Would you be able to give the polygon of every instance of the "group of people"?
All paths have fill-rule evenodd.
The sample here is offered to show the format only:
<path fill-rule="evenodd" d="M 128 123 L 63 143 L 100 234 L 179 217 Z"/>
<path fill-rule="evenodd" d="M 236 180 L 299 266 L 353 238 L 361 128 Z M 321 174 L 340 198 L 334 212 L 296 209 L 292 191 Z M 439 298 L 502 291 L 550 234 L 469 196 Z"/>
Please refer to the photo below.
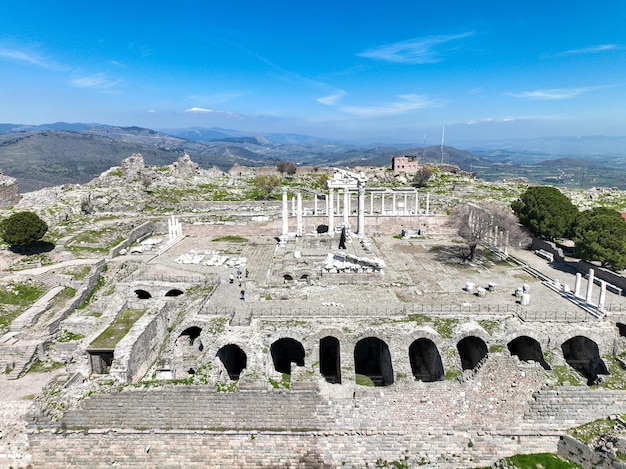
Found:
<path fill-rule="evenodd" d="M 239 267 L 236 272 L 237 278 L 239 285 L 239 287 L 242 287 L 242 277 L 243 273 Z M 245 290 L 241 288 L 240 293 L 240 299 L 245 302 Z M 234 276 L 231 272 L 231 274 L 229 274 L 229 282 L 230 284 L 234 284 Z M 249 274 L 249 271 L 246 267 L 245 272 L 245 278 L 248 278 Z"/>

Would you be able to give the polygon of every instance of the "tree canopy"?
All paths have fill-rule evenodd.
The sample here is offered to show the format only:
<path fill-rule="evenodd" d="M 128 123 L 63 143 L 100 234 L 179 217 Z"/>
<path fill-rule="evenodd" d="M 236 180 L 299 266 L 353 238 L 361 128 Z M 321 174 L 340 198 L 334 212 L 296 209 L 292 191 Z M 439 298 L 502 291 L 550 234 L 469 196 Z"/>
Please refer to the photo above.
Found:
<path fill-rule="evenodd" d="M 578 256 L 587 260 L 600 262 L 603 267 L 609 267 L 616 271 L 626 269 L 626 223 L 619 212 L 605 208 L 595 208 L 578 213 L 574 226 L 574 239 Z"/>
<path fill-rule="evenodd" d="M 567 197 L 561 191 L 554 187 L 544 186 L 533 186 L 527 188 L 520 198 L 511 204 L 512 209 L 519 218 L 521 223 L 538 236 L 550 239 L 569 236 L 578 210 Z"/>
<path fill-rule="evenodd" d="M 264 174 L 260 174 L 254 177 L 254 183 L 258 190 L 263 193 L 265 197 L 269 200 L 271 197 L 273 192 L 280 186 L 281 180 L 279 176 L 273 175 Z"/>
<path fill-rule="evenodd" d="M 5 242 L 11 246 L 25 246 L 33 243 L 39 240 L 44 236 L 48 229 L 48 225 L 34 212 L 17 212 L 0 222 L 0 236 Z"/>

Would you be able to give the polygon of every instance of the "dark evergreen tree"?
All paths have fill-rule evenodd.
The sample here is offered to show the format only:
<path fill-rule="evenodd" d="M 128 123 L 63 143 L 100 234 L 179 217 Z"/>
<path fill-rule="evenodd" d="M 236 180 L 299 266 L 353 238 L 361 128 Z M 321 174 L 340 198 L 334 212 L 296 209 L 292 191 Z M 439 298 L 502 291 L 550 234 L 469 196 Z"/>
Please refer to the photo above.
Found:
<path fill-rule="evenodd" d="M 48 229 L 48 225 L 36 214 L 32 212 L 17 212 L 0 222 L 0 236 L 5 242 L 11 246 L 20 247 L 26 246 L 39 240 L 44 236 Z"/>
<path fill-rule="evenodd" d="M 580 257 L 590 261 L 600 262 L 603 267 L 609 267 L 617 272 L 626 268 L 626 223 L 619 212 L 605 208 L 596 208 L 579 213 L 576 219 L 574 229 L 574 239 L 576 246 L 576 254 Z"/>
<path fill-rule="evenodd" d="M 518 200 L 510 204 L 513 210 L 520 220 L 520 222 L 536 235 L 552 240 L 559 237 L 567 237 L 571 235 L 571 230 L 578 211 L 577 207 L 572 204 L 568 197 L 555 187 L 543 186 L 531 186 L 523 193 Z"/>

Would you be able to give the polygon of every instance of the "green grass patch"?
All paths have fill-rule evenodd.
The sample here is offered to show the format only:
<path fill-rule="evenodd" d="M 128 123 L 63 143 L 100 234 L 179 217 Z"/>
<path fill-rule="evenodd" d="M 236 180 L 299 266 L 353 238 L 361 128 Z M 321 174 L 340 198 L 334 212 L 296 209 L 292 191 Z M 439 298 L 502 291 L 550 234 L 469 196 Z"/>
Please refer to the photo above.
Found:
<path fill-rule="evenodd" d="M 500 322 L 491 320 L 478 320 L 479 325 L 485 329 L 487 333 L 491 336 L 498 326 L 499 328 Z"/>
<path fill-rule="evenodd" d="M 142 317 L 145 312 L 145 309 L 131 309 L 129 308 L 119 315 L 117 319 L 91 343 L 89 347 L 91 348 L 114 349 L 117 344 L 128 332 L 137 321 Z"/>
<path fill-rule="evenodd" d="M 581 466 L 561 458 L 555 454 L 549 453 L 538 453 L 534 454 L 517 455 L 500 460 L 495 466 L 488 466 L 493 467 L 515 469 L 583 469 Z"/>
<path fill-rule="evenodd" d="M 274 389 L 288 389 L 290 388 L 291 380 L 291 375 L 287 373 L 282 373 L 282 376 L 280 381 L 275 380 L 271 378 L 268 379 L 270 383 Z"/>
<path fill-rule="evenodd" d="M 37 359 L 33 363 L 29 368 L 26 373 L 41 373 L 53 371 L 60 368 L 64 366 L 64 364 L 59 362 L 51 361 L 41 361 Z"/>
<path fill-rule="evenodd" d="M 566 365 L 556 365 L 552 366 L 552 370 L 545 371 L 547 374 L 555 377 L 557 381 L 557 385 L 561 385 L 566 382 L 573 386 L 581 386 L 582 375 L 581 375 L 570 367 Z"/>
<path fill-rule="evenodd" d="M 46 289 L 43 284 L 26 282 L 28 283 L 11 283 L 0 289 L 0 304 L 23 306 L 29 306 L 41 297 L 45 293 Z"/>
<path fill-rule="evenodd" d="M 357 373 L 356 375 L 355 373 L 355 381 L 357 385 L 370 387 L 374 387 L 376 385 L 373 381 L 369 376 Z"/>
<path fill-rule="evenodd" d="M 434 320 L 434 327 L 437 332 L 444 338 L 451 338 L 452 334 L 454 328 L 459 321 L 457 319 L 447 318 L 438 318 Z"/>
<path fill-rule="evenodd" d="M 461 370 L 447 370 L 445 373 L 445 378 L 448 380 L 453 380 L 457 378 L 462 374 Z"/>
<path fill-rule="evenodd" d="M 606 418 L 602 418 L 585 424 L 580 426 L 568 429 L 567 432 L 569 435 L 587 445 L 591 444 L 595 438 L 602 435 L 609 434 L 617 427 L 622 427 L 618 420 L 610 420 Z M 622 420 L 626 418 L 626 415 L 621 415 Z"/>
<path fill-rule="evenodd" d="M 230 235 L 226 236 L 216 237 L 211 240 L 214 242 L 234 242 L 241 243 L 248 242 L 248 239 L 240 236 L 233 235 Z"/>
<path fill-rule="evenodd" d="M 82 334 L 73 333 L 69 331 L 61 329 L 57 332 L 56 336 L 57 338 L 57 342 L 64 343 L 76 341 L 78 341 L 86 337 Z"/>

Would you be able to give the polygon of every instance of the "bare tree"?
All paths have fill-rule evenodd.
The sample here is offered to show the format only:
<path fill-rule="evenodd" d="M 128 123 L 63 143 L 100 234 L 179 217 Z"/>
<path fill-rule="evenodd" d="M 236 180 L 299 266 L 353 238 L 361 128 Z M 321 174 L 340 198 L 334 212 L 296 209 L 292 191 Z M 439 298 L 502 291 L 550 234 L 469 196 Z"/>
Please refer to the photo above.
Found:
<path fill-rule="evenodd" d="M 281 174 L 293 175 L 295 174 L 297 170 L 297 166 L 294 162 L 286 161 L 280 161 L 282 162 L 278 162 L 276 166 L 278 170 Z"/>
<path fill-rule="evenodd" d="M 431 178 L 433 174 L 431 170 L 427 167 L 421 166 L 417 170 L 413 178 L 412 185 L 415 187 L 420 188 L 425 186 Z"/>
<path fill-rule="evenodd" d="M 481 244 L 491 246 L 500 249 L 506 246 L 518 245 L 524 237 L 524 232 L 517 219 L 508 208 L 489 204 L 480 206 L 471 203 L 456 208 L 449 217 L 447 224 L 455 228 L 458 235 L 466 242 L 469 252 L 466 258 L 471 261 L 475 258 L 477 246 Z"/>

